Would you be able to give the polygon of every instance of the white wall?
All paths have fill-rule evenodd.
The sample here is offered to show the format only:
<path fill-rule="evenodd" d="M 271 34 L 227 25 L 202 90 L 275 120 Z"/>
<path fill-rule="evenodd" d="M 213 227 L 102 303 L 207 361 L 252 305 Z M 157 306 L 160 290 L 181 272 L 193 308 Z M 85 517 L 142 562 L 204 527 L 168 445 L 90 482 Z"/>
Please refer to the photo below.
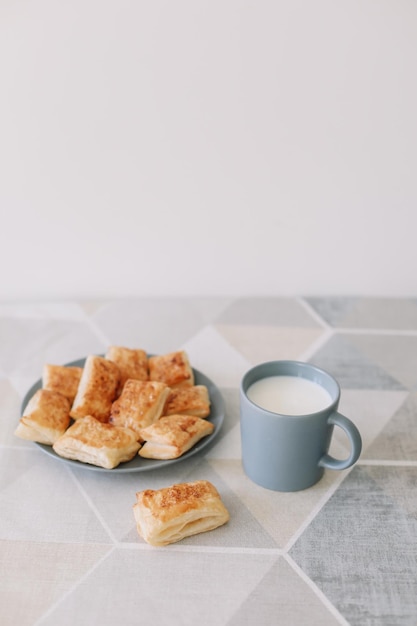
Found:
<path fill-rule="evenodd" d="M 0 0 L 0 277 L 0 298 L 144 295 L 336 294 L 417 295 L 417 2 L 409 0 Z"/>

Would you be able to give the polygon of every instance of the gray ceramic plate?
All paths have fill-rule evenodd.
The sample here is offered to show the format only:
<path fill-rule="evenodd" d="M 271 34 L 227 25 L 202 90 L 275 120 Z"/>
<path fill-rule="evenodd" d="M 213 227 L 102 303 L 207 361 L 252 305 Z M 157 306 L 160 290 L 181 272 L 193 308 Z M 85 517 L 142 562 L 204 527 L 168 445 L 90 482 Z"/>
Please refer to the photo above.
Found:
<path fill-rule="evenodd" d="M 120 473 L 127 472 L 140 472 L 158 469 L 167 465 L 185 460 L 209 446 L 218 435 L 224 420 L 224 402 L 221 393 L 214 383 L 202 373 L 193 368 L 195 379 L 195 384 L 200 384 L 205 385 L 208 389 L 211 402 L 211 412 L 207 419 L 214 424 L 215 428 L 212 434 L 200 440 L 194 447 L 177 459 L 161 461 L 162 460 L 152 460 L 143 458 L 138 455 L 130 461 L 122 464 L 115 468 L 110 470 L 85 463 L 80 462 L 63 458 L 56 454 L 52 447 L 47 445 L 36 443 L 36 445 L 47 454 L 62 462 L 69 464 L 75 467 L 102 472 Z M 29 389 L 24 398 L 22 404 L 22 413 L 32 395 L 42 386 L 42 380 L 40 379 Z M 81 359 L 65 364 L 69 366 L 83 366 L 86 359 Z"/>

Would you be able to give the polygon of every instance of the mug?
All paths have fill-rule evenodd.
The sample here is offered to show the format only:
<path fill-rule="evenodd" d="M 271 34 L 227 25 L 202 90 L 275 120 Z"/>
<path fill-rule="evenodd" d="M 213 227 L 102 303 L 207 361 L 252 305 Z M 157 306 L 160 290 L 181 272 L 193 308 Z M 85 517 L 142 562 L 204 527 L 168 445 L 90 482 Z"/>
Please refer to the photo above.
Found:
<path fill-rule="evenodd" d="M 290 492 L 306 489 L 320 480 L 325 469 L 342 470 L 352 466 L 360 456 L 362 445 L 360 433 L 353 422 L 338 412 L 340 388 L 336 380 L 327 372 L 313 365 L 297 361 L 283 360 L 263 363 L 252 368 L 243 377 L 240 388 L 240 418 L 243 469 L 248 477 L 258 485 L 276 491 Z M 350 443 L 350 456 L 344 460 L 338 460 L 328 454 L 334 426 L 344 429 Z M 271 399 L 271 391 L 275 383 L 285 388 L 278 401 L 286 397 L 292 408 L 290 413 L 286 408 L 263 408 Z M 305 406 L 293 408 L 291 400 L 302 402 Z M 264 390 L 259 393 L 260 384 L 264 385 Z M 316 403 L 319 395 L 326 397 Z M 258 387 L 258 397 L 253 395 Z M 294 386 L 296 394 L 291 394 Z"/>

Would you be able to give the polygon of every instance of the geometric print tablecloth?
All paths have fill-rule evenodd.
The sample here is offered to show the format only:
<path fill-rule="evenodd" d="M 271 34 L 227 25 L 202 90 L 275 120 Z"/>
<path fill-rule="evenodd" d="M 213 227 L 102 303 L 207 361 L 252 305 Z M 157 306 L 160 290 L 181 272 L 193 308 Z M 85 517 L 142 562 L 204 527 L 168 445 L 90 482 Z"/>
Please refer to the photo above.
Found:
<path fill-rule="evenodd" d="M 417 618 L 417 301 L 410 299 L 334 298 L 144 298 L 95 301 L 14 303 L 0 306 L 0 621 L 2 626 L 120 624 L 281 625 L 341 625 L 416 626 Z M 112 475 L 76 468 L 47 456 L 36 446 L 13 436 L 25 392 L 39 378 L 43 363 L 65 363 L 91 353 L 102 353 L 110 344 L 140 347 L 157 354 L 183 348 L 188 352 L 192 364 L 215 382 L 225 398 L 226 414 L 222 431 L 212 446 L 189 459 L 152 472 Z M 343 472 L 326 471 L 322 480 L 310 489 L 296 493 L 271 492 L 251 483 L 241 470 L 238 389 L 243 373 L 256 363 L 273 359 L 300 359 L 325 368 L 338 379 L 342 389 L 340 410 L 356 423 L 363 437 L 363 452 L 357 465 Z M 137 535 L 132 510 L 136 491 L 204 477 L 216 485 L 230 513 L 230 522 L 216 531 L 195 536 L 162 549 L 151 548 Z M 331 453 L 343 457 L 349 448 L 342 431 L 335 430 Z"/>

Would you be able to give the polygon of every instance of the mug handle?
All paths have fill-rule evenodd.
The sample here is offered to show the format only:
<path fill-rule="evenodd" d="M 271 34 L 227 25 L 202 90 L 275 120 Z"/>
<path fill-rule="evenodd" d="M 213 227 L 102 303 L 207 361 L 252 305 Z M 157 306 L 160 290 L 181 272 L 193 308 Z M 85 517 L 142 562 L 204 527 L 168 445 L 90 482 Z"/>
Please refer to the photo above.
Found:
<path fill-rule="evenodd" d="M 359 458 L 362 448 L 362 440 L 359 431 L 353 422 L 336 411 L 328 418 L 328 424 L 338 426 L 342 428 L 348 436 L 351 446 L 350 456 L 345 460 L 338 460 L 328 454 L 323 455 L 319 462 L 319 466 L 336 470 L 342 470 L 351 467 Z"/>

